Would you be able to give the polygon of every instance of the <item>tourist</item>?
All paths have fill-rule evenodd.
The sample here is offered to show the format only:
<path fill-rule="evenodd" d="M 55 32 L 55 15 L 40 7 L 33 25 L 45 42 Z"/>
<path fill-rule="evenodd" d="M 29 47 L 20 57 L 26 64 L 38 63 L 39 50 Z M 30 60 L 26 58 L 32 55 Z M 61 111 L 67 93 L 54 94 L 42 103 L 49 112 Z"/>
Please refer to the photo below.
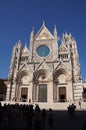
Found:
<path fill-rule="evenodd" d="M 53 130 L 54 128 L 54 118 L 52 109 L 50 107 L 49 112 L 48 120 L 49 126 L 49 130 Z"/>
<path fill-rule="evenodd" d="M 44 108 L 41 113 L 41 126 L 42 130 L 45 130 L 46 118 L 46 110 Z"/>

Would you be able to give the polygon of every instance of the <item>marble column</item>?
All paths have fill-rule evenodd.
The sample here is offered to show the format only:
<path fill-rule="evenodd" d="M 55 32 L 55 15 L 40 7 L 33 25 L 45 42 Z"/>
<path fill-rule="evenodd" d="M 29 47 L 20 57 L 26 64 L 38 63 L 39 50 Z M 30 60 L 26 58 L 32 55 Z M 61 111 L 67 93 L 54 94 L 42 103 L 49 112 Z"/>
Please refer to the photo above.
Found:
<path fill-rule="evenodd" d="M 56 83 L 54 83 L 53 88 L 53 100 L 56 101 L 57 101 L 57 87 Z"/>

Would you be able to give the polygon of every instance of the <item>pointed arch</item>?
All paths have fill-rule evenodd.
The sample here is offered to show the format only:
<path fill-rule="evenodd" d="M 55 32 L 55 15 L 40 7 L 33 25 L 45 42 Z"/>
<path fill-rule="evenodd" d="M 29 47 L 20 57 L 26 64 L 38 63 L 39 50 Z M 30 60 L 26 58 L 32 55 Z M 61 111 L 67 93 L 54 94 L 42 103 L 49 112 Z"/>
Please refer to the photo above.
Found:
<path fill-rule="evenodd" d="M 67 70 L 63 68 L 60 68 L 54 72 L 53 81 L 54 81 L 53 92 L 53 97 L 54 101 L 63 101 L 61 102 L 67 101 L 67 97 L 68 99 L 67 94 L 68 84 L 71 79 L 71 77 L 67 71 Z"/>
<path fill-rule="evenodd" d="M 58 69 L 58 70 L 54 72 L 54 77 L 53 77 L 55 81 L 59 75 L 64 74 L 66 77 L 68 81 L 70 78 L 71 78 L 68 73 L 67 70 L 63 69 L 65 68 L 62 68 Z"/>
<path fill-rule="evenodd" d="M 16 84 L 20 84 L 21 86 L 22 82 L 22 78 L 25 76 L 29 76 L 29 74 L 27 70 L 23 70 L 19 72 L 18 73 L 16 79 Z"/>
<path fill-rule="evenodd" d="M 33 101 L 46 102 L 47 100 L 47 90 L 48 82 L 51 81 L 52 74 L 49 70 L 45 69 L 41 69 L 39 70 L 35 72 L 34 71 L 33 80 L 33 94 L 32 92 L 33 98 L 32 96 Z"/>
<path fill-rule="evenodd" d="M 41 69 L 37 71 L 36 71 L 33 76 L 34 81 L 38 81 L 40 77 L 41 76 L 45 75 L 46 78 L 47 76 L 47 80 L 51 78 L 52 74 L 49 70 L 45 69 Z"/>

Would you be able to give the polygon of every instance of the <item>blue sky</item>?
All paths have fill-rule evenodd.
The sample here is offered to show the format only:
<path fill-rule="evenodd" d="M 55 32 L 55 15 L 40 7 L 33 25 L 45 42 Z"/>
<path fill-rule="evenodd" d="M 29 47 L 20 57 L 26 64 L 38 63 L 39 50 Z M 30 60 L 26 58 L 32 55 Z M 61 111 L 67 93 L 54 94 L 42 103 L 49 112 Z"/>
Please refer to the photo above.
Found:
<path fill-rule="evenodd" d="M 29 38 L 33 25 L 35 29 L 35 33 L 39 30 L 42 24 L 43 19 L 44 20 L 48 29 L 49 29 L 52 34 L 53 32 L 54 25 L 58 26 L 57 27 L 58 35 L 61 39 L 63 33 L 67 32 L 72 34 L 75 39 L 77 43 L 79 55 L 79 60 L 81 67 L 81 72 L 83 80 L 86 78 L 86 32 L 86 0 L 0 0 L 0 78 L 7 78 L 8 76 L 11 58 L 12 50 L 13 47 L 18 40 L 21 40 L 23 44 L 23 45 L 27 43 L 28 47 L 29 45 Z"/>

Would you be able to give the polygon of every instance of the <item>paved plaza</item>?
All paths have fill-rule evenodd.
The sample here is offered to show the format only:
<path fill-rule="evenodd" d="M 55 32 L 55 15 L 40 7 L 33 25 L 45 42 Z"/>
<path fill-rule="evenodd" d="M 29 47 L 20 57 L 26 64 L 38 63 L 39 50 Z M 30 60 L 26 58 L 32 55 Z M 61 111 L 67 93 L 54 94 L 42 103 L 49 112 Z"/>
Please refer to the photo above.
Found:
<path fill-rule="evenodd" d="M 86 111 L 75 111 L 74 115 L 72 118 L 69 114 L 68 111 L 53 111 L 54 115 L 54 130 L 82 130 L 83 125 L 86 119 Z M 46 126 L 46 130 L 50 129 L 49 128 L 47 124 Z"/>
<path fill-rule="evenodd" d="M 86 127 L 86 112 L 85 105 L 86 103 L 84 103 L 86 102 L 82 103 L 82 107 L 81 110 L 77 104 L 76 109 L 77 110 L 75 110 L 73 115 L 70 115 L 67 109 L 68 104 L 64 104 L 62 102 L 62 105 L 60 103 L 58 106 L 60 109 L 63 104 L 64 106 L 65 106 L 65 109 L 61 110 L 62 109 L 57 110 L 52 108 L 52 113 L 54 122 L 53 127 L 53 129 L 50 129 L 49 126 L 49 121 L 48 123 L 49 119 L 49 113 L 50 115 L 49 111 L 49 107 L 47 110 L 46 108 L 46 117 L 44 123 L 45 125 L 46 126 L 39 130 L 86 130 L 86 128 L 82 129 L 84 124 L 85 124 Z M 39 129 L 34 129 L 34 125 L 35 111 L 33 112 L 32 123 L 32 128 L 31 130 L 37 130 Z M 18 113 L 17 114 L 20 113 L 20 115 L 24 114 L 23 112 L 26 111 L 27 114 L 26 115 L 27 117 L 28 111 L 29 113 L 28 109 L 27 109 L 23 111 L 23 108 L 22 110 L 22 114 L 20 112 L 19 106 L 17 109 L 18 109 Z M 17 119 L 16 110 L 15 107 L 12 107 L 12 108 L 15 113 L 14 115 L 16 115 L 16 116 L 15 118 Z M 44 109 L 40 107 L 44 106 L 42 106 L 39 105 L 39 107 L 42 109 L 40 110 Z M 28 130 L 30 129 L 22 129 L 24 130 Z M 25 121 L 23 118 L 22 122 L 23 124 L 23 120 Z M 43 118 L 40 120 L 43 121 Z M 13 119 L 13 114 L 12 116 Z M 20 126 L 19 123 L 18 125 Z M 20 130 L 21 130 L 21 129 L 17 129 Z M 9 116 L 9 113 L 8 114 Z M 9 123 L 10 125 L 10 122 Z"/>

